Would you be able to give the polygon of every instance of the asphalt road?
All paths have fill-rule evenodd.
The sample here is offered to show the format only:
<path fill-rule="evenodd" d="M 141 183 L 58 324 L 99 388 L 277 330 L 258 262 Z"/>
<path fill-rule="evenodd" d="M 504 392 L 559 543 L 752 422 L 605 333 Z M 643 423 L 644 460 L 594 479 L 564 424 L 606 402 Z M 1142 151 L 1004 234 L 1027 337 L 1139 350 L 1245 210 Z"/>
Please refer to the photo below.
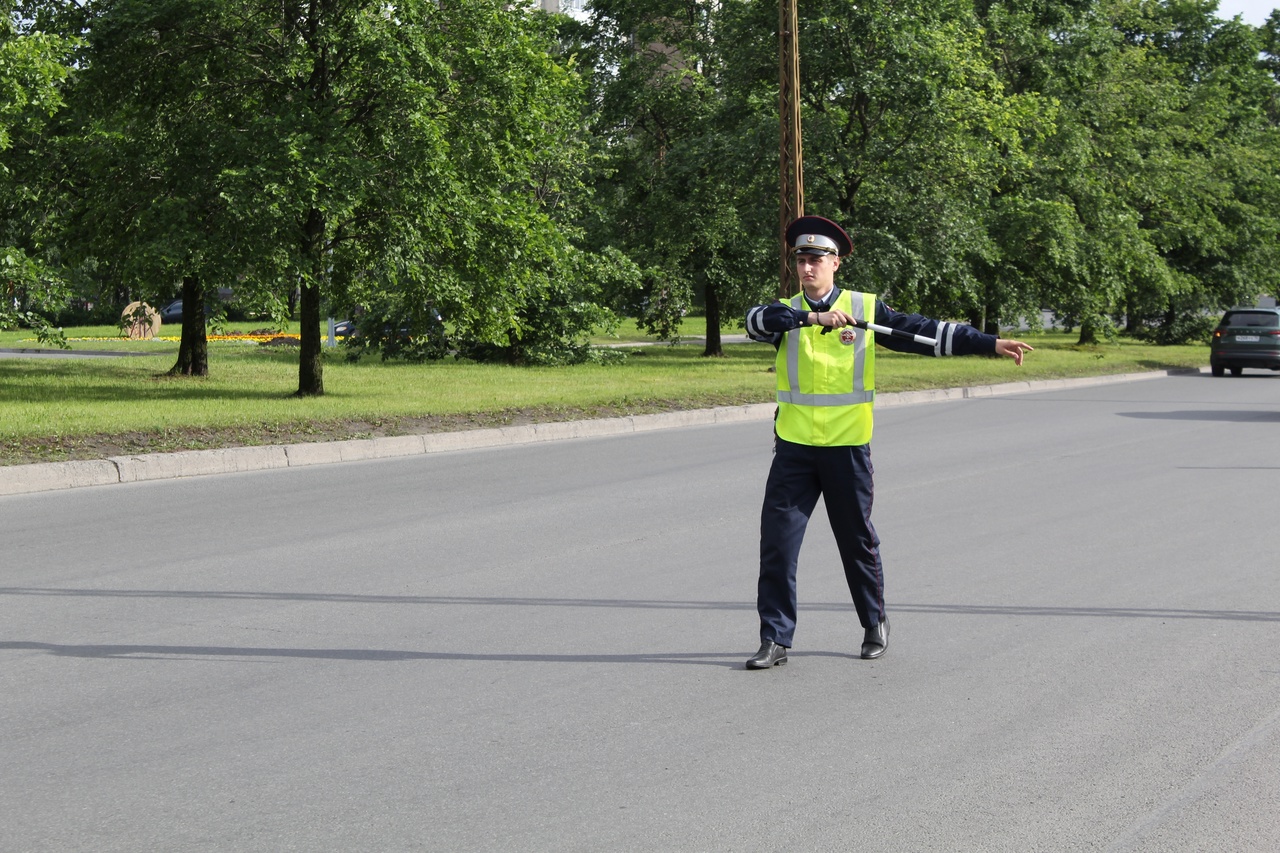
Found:
<path fill-rule="evenodd" d="M 846 851 L 1280 850 L 1280 568 L 1274 522 L 1280 491 L 1280 377 L 1253 373 L 1237 380 L 1194 376 L 882 410 L 873 446 L 893 637 L 883 660 L 858 661 L 860 635 L 821 506 L 801 556 L 799 629 L 789 665 L 760 673 L 741 668 L 758 643 L 754 603 L 758 509 L 769 459 L 769 423 L 756 422 L 367 462 L 0 496 L 0 851 Z"/>

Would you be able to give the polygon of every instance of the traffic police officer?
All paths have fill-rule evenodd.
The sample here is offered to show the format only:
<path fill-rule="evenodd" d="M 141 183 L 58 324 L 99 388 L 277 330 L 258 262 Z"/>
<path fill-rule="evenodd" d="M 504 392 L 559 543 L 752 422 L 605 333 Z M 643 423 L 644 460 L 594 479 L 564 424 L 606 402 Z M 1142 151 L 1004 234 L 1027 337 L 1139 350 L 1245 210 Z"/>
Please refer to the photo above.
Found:
<path fill-rule="evenodd" d="M 745 664 L 753 670 L 785 664 L 795 630 L 797 605 L 796 582 L 797 560 L 804 532 L 819 495 L 823 496 L 857 614 L 864 631 L 860 657 L 873 660 L 886 652 L 889 634 L 879 542 L 871 520 L 873 490 L 870 446 L 875 385 L 875 343 L 893 350 L 936 356 L 992 353 L 1012 357 L 1020 366 L 1029 344 L 987 335 L 967 326 L 894 311 L 870 294 L 842 290 L 834 286 L 834 273 L 852 249 L 852 241 L 838 224 L 822 217 L 808 216 L 792 221 L 785 234 L 792 251 L 803 290 L 789 301 L 752 307 L 745 318 L 749 337 L 776 345 L 777 409 L 775 424 L 775 450 L 762 508 L 758 601 L 761 647 Z M 868 322 L 937 341 L 931 346 L 855 327 L 856 322 Z"/>

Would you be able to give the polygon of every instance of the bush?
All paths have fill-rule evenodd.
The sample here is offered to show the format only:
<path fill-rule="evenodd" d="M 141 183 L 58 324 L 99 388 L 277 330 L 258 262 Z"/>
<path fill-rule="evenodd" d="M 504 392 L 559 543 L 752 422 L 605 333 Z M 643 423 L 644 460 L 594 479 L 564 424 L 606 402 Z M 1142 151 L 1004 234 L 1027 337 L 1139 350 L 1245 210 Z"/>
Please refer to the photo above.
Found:
<path fill-rule="evenodd" d="M 432 306 L 426 306 L 403 317 L 393 311 L 370 311 L 360 314 L 354 322 L 354 329 L 344 339 L 348 361 L 358 361 L 366 352 L 379 352 L 383 360 L 400 359 L 413 363 L 443 359 L 450 351 L 443 318 Z"/>
<path fill-rule="evenodd" d="M 1184 314 L 1160 322 L 1144 324 L 1133 333 L 1140 340 L 1162 346 L 1184 345 L 1208 342 L 1217 321 L 1216 316 L 1201 314 Z"/>
<path fill-rule="evenodd" d="M 70 300 L 61 310 L 51 314 L 48 319 L 52 326 L 65 327 L 116 325 L 120 319 L 122 308 L 108 303 L 91 301 L 82 299 Z M 162 306 L 152 306 L 158 310 Z"/>

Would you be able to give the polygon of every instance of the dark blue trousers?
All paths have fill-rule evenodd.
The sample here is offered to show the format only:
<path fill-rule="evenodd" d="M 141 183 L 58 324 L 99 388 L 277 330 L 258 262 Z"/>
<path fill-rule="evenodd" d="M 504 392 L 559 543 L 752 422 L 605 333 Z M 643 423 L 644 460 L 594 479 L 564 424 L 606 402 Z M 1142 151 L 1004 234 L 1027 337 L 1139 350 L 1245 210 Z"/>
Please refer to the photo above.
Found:
<path fill-rule="evenodd" d="M 815 447 L 791 443 L 777 438 L 761 515 L 760 575 L 758 585 L 758 610 L 761 622 L 761 641 L 771 640 L 785 647 L 791 647 L 796 624 L 797 606 L 796 579 L 798 556 L 806 528 L 820 494 L 823 498 L 836 540 L 850 591 L 862 627 L 869 628 L 885 619 L 882 567 L 878 548 L 879 540 L 872 525 L 873 475 L 869 445 L 832 447 Z"/>

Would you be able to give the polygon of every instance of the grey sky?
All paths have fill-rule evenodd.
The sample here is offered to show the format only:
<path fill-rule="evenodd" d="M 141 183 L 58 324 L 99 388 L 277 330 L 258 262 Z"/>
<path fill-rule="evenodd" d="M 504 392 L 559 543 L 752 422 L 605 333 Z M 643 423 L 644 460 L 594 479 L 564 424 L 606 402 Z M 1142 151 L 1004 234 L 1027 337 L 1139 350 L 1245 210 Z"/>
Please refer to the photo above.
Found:
<path fill-rule="evenodd" d="M 1280 5 L 1276 0 L 1219 0 L 1218 17 L 1225 19 L 1230 19 L 1239 14 L 1245 22 L 1257 27 L 1264 23 L 1273 9 Z"/>

